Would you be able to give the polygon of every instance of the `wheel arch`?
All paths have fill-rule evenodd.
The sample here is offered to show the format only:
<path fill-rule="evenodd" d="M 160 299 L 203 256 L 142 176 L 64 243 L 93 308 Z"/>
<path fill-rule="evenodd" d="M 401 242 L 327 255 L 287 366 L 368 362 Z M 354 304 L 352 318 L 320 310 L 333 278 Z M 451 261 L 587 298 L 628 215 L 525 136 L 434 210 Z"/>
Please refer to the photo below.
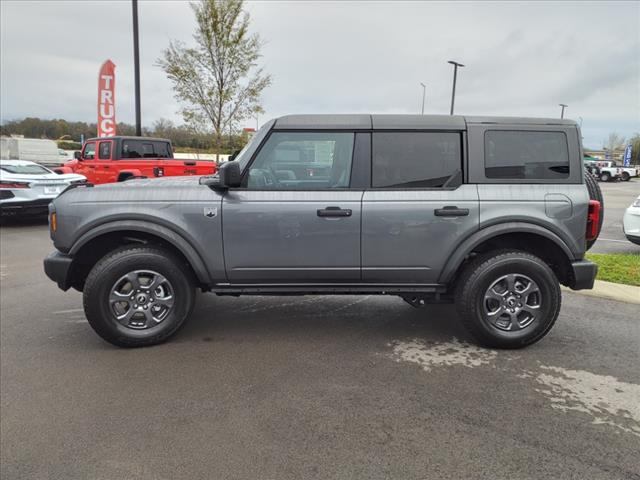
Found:
<path fill-rule="evenodd" d="M 501 250 L 507 248 L 511 248 L 532 253 L 539 257 L 550 266 L 562 284 L 569 284 L 571 280 L 571 263 L 574 257 L 570 249 L 559 236 L 545 228 L 538 225 L 521 222 L 511 222 L 504 224 L 495 225 L 482 229 L 475 233 L 460 244 L 449 258 L 439 278 L 439 283 L 449 283 L 454 282 L 465 265 L 476 254 L 494 250 Z"/>
<path fill-rule="evenodd" d="M 201 286 L 210 285 L 211 277 L 202 258 L 188 240 L 178 233 L 164 226 L 142 220 L 129 220 L 127 221 L 115 221 L 99 225 L 84 233 L 73 245 L 69 251 L 74 260 L 70 274 L 72 279 L 71 285 L 78 290 L 82 290 L 84 279 L 90 270 L 97 261 L 109 252 L 123 245 L 139 243 L 160 245 L 175 254 L 182 259 L 192 272 L 195 278 Z"/>

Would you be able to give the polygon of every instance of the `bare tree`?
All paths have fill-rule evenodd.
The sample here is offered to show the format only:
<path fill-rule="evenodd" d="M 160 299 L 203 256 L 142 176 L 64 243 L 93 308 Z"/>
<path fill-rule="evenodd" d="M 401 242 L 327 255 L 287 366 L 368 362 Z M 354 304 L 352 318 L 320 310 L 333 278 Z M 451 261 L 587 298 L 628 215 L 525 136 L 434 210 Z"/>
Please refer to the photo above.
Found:
<path fill-rule="evenodd" d="M 604 142 L 604 148 L 605 148 L 612 153 L 625 147 L 625 138 L 620 135 L 616 132 L 612 132 Z"/>
<path fill-rule="evenodd" d="M 197 23 L 194 47 L 188 47 L 181 42 L 172 41 L 157 63 L 172 81 L 176 99 L 183 105 L 181 112 L 186 122 L 196 131 L 214 130 L 217 156 L 221 150 L 224 131 L 246 119 L 263 112 L 260 100 L 261 92 L 271 84 L 271 77 L 256 66 L 260 56 L 261 41 L 258 35 L 249 33 L 249 15 L 243 11 L 243 0 L 200 0 L 191 4 Z"/>

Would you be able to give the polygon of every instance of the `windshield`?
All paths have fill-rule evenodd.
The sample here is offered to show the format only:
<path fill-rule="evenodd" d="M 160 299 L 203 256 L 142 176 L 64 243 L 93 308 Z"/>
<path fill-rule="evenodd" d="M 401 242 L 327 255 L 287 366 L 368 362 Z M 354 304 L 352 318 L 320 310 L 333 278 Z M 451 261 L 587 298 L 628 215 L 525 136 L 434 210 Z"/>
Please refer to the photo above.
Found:
<path fill-rule="evenodd" d="M 241 172 L 245 169 L 253 154 L 262 141 L 269 131 L 273 124 L 275 120 L 271 120 L 263 125 L 256 133 L 252 138 L 238 154 L 234 160 L 238 162 L 240 166 Z"/>
<path fill-rule="evenodd" d="M 9 173 L 15 174 L 36 175 L 40 175 L 54 173 L 43 166 L 37 165 L 9 165 L 1 164 L 0 169 Z"/>

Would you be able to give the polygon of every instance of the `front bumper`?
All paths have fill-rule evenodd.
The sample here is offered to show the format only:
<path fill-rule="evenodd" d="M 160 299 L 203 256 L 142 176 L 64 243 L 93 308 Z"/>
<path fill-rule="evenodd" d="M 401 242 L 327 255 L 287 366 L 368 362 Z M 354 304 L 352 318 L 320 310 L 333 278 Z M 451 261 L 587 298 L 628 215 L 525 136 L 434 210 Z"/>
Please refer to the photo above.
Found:
<path fill-rule="evenodd" d="M 47 256 L 44 260 L 44 270 L 46 275 L 52 280 L 57 283 L 58 287 L 64 291 L 68 290 L 71 286 L 70 281 L 70 274 L 73 258 L 58 251 L 54 251 Z"/>
<path fill-rule="evenodd" d="M 587 260 L 572 261 L 571 267 L 572 269 L 571 282 L 568 286 L 574 290 L 591 289 L 593 288 L 598 269 L 598 265 Z"/>

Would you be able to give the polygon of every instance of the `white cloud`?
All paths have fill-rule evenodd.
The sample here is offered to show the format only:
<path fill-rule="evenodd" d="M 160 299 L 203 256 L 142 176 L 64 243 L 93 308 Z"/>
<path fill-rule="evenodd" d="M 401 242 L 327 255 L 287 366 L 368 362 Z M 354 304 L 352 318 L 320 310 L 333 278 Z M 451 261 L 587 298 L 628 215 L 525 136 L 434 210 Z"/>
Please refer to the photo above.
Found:
<path fill-rule="evenodd" d="M 460 71 L 456 102 L 456 113 L 545 116 L 558 116 L 558 103 L 568 103 L 567 117 L 584 119 L 583 135 L 587 146 L 599 146 L 610 130 L 629 136 L 640 127 L 640 2 L 476 2 L 271 2 L 248 2 L 254 29 L 265 41 L 263 63 L 275 80 L 263 98 L 268 117 L 298 112 L 418 112 L 421 100 L 420 81 L 427 84 L 427 113 L 448 113 L 453 68 L 445 62 L 453 58 L 468 65 Z M 94 120 L 97 74 L 100 64 L 109 57 L 117 64 L 117 119 L 131 123 L 134 119 L 131 14 L 130 2 L 1 1 L 2 32 L 1 115 L 3 120 L 25 116 L 62 117 L 72 120 Z M 171 38 L 190 42 L 194 24 L 188 2 L 140 1 L 140 17 L 143 123 L 150 124 L 161 116 L 180 121 L 170 83 L 154 63 Z"/>

